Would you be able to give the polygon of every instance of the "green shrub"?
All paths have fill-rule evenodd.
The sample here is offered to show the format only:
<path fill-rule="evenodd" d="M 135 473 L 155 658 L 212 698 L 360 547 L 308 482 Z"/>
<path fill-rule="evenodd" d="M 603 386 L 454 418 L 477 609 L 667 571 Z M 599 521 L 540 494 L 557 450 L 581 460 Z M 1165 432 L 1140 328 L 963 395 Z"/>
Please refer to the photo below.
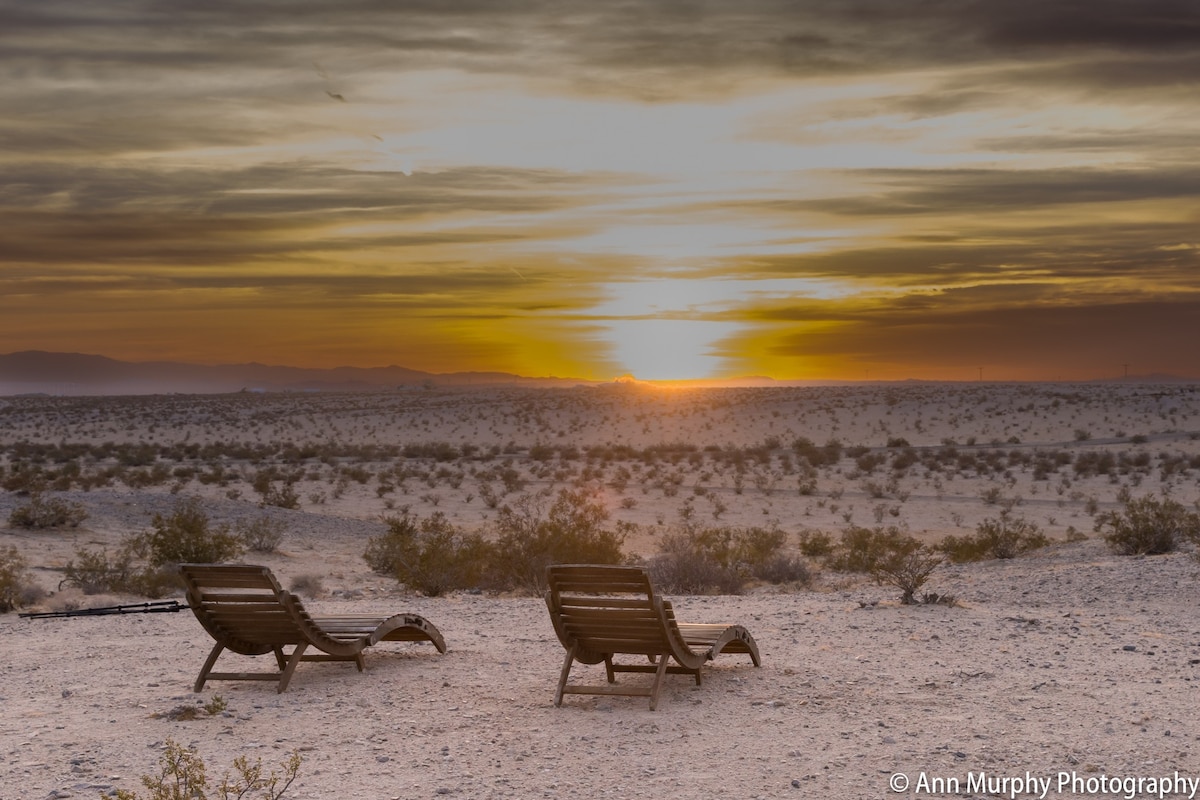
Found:
<path fill-rule="evenodd" d="M 89 595 L 110 592 L 131 592 L 135 583 L 133 557 L 128 548 L 123 548 L 111 561 L 106 550 L 99 551 L 83 549 L 77 551 L 74 559 L 68 562 L 64 569 L 64 577 L 60 584 L 74 586 Z"/>
<path fill-rule="evenodd" d="M 5 613 L 25 604 L 25 597 L 30 593 L 30 583 L 27 563 L 16 547 L 10 547 L 6 550 L 0 551 L 0 613 Z"/>
<path fill-rule="evenodd" d="M 949 535 L 935 548 L 945 554 L 955 563 L 962 563 L 982 560 L 987 558 L 1010 559 L 1028 551 L 1048 546 L 1050 542 L 1037 525 L 1019 517 L 1013 517 L 1007 512 L 1002 512 L 997 519 L 986 519 L 978 525 L 975 535 L 959 537 Z"/>
<path fill-rule="evenodd" d="M 546 589 L 545 572 L 548 565 L 560 563 L 616 564 L 624 562 L 622 548 L 626 533 L 633 525 L 617 522 L 615 531 L 605 528 L 609 515 L 605 507 L 586 490 L 562 489 L 547 509 L 545 494 L 522 495 L 515 502 L 500 509 L 496 524 L 495 577 L 501 585 L 541 593 Z"/>
<path fill-rule="evenodd" d="M 8 520 L 13 527 L 29 529 L 72 528 L 78 527 L 89 515 L 82 505 L 78 503 L 65 501 L 59 498 L 46 498 L 41 492 L 36 492 L 31 495 L 29 503 L 13 509 Z"/>
<path fill-rule="evenodd" d="M 83 549 L 76 551 L 75 558 L 67 563 L 60 586 L 67 585 L 77 587 L 86 594 L 113 593 L 129 593 L 157 599 L 169 594 L 179 587 L 180 583 L 178 576 L 172 567 L 147 565 L 138 566 L 135 562 L 133 547 L 127 543 L 110 559 L 107 550 L 98 551 Z"/>
<path fill-rule="evenodd" d="M 400 516 L 383 518 L 389 530 L 384 534 L 369 541 L 363 557 L 374 572 L 394 577 L 409 587 L 429 596 L 437 596 L 453 590 L 478 587 L 490 581 L 490 572 L 495 560 L 495 549 L 479 535 L 460 531 L 454 527 L 442 512 L 436 512 L 424 520 L 404 510 Z"/>
<path fill-rule="evenodd" d="M 248 550 L 258 553 L 274 553 L 283 540 L 286 528 L 285 524 L 281 521 L 263 516 L 249 522 L 241 521 L 235 525 L 234 534 Z"/>
<path fill-rule="evenodd" d="M 829 567 L 842 572 L 860 572 L 870 574 L 879 584 L 891 584 L 902 591 L 901 602 L 905 604 L 915 603 L 915 592 L 925 584 L 933 571 L 943 560 L 941 555 L 923 545 L 917 540 L 894 527 L 869 529 L 855 526 L 843 531 L 841 544 L 829 560 Z"/>
<path fill-rule="evenodd" d="M 812 558 L 826 557 L 832 553 L 834 549 L 832 538 L 828 533 L 817 531 L 803 531 L 798 536 L 798 546 L 802 555 Z"/>
<path fill-rule="evenodd" d="M 155 514 L 152 520 L 152 530 L 132 538 L 129 543 L 137 554 L 146 558 L 152 567 L 173 567 L 183 563 L 214 563 L 232 560 L 243 554 L 245 547 L 244 542 L 225 525 L 212 526 L 198 498 L 190 497 L 178 502 L 170 515 Z"/>
<path fill-rule="evenodd" d="M 1107 511 L 1096 518 L 1095 530 L 1103 534 L 1113 552 L 1124 555 L 1152 555 L 1174 552 L 1185 539 L 1200 543 L 1200 514 L 1188 511 L 1182 504 L 1170 499 L 1158 500 L 1150 495 L 1139 499 L 1130 499 L 1125 502 L 1123 511 Z"/>
<path fill-rule="evenodd" d="M 183 747 L 168 737 L 160 759 L 159 775 L 142 775 L 141 782 L 150 793 L 144 800 L 208 800 L 206 765 L 195 749 Z M 235 757 L 233 764 L 236 774 L 232 777 L 227 773 L 216 790 L 218 800 L 250 800 L 255 797 L 264 800 L 280 800 L 297 777 L 302 761 L 298 753 L 294 751 L 282 766 L 282 773 L 271 772 L 264 775 L 261 759 L 252 764 L 246 756 Z M 142 795 L 118 788 L 110 797 L 114 800 L 143 800 Z"/>
<path fill-rule="evenodd" d="M 877 560 L 871 572 L 872 576 L 878 583 L 891 585 L 901 590 L 901 602 L 906 605 L 915 603 L 915 592 L 925 584 L 932 573 L 942 562 L 942 556 L 908 536 L 890 541 L 888 551 Z M 933 595 L 933 602 L 938 602 L 938 595 Z"/>
<path fill-rule="evenodd" d="M 870 573 L 879 559 L 889 550 L 889 540 L 892 536 L 880 528 L 873 529 L 857 526 L 852 526 L 843 530 L 839 544 L 833 551 L 826 562 L 828 567 L 839 572 Z"/>

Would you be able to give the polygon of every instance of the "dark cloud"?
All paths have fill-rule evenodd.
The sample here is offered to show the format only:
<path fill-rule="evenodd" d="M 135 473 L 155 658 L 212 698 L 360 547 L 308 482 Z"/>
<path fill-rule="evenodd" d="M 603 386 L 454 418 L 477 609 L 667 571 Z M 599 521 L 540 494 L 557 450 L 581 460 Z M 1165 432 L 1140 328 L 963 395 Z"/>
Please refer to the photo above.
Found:
<path fill-rule="evenodd" d="M 97 166 L 29 164 L 0 169 L 0 259 L 12 263 L 54 263 L 219 265 L 290 256 L 306 261 L 310 254 L 442 245 L 479 245 L 518 241 L 532 236 L 536 215 L 604 201 L 612 177 L 538 170 L 461 167 L 432 173 L 366 172 L 322 166 L 267 166 L 225 170 L 202 169 L 161 171 Z M 390 233 L 385 228 L 464 213 L 476 216 L 474 227 Z M 488 230 L 488 219 L 492 216 L 528 215 L 528 224 Z M 379 232 L 342 235 L 333 230 L 337 224 L 376 224 Z"/>
<path fill-rule="evenodd" d="M 802 358 L 842 358 L 854 363 L 889 364 L 910 369 L 921 364 L 928 374 L 955 368 L 974 370 L 977 365 L 1007 370 L 1008 377 L 1038 375 L 1043 378 L 1118 375 L 1121 363 L 1135 364 L 1139 373 L 1172 371 L 1187 375 L 1200 374 L 1200 354 L 1180 332 L 1194 327 L 1200 316 L 1200 301 L 1195 296 L 1174 301 L 1124 303 L 1117 301 L 1097 305 L 976 308 L 957 309 L 948 303 L 940 309 L 923 308 L 902 310 L 882 308 L 839 315 L 837 327 L 780 336 L 772 354 Z"/>
<path fill-rule="evenodd" d="M 1159 168 L 1091 169 L 1080 168 L 1029 170 L 979 169 L 882 169 L 853 171 L 846 174 L 877 190 L 857 196 L 833 197 L 792 202 L 778 201 L 774 207 L 853 216 L 899 216 L 929 214 L 1000 212 L 1075 204 L 1091 204 L 1193 198 L 1200 195 L 1200 167 L 1189 165 Z"/>
<path fill-rule="evenodd" d="M 926 2 L 811 0 L 802 3 L 783 0 L 587 3 L 577 0 L 558 2 L 395 3 L 372 0 L 332 4 L 311 2 L 202 3 L 133 1 L 90 4 L 75 0 L 44 0 L 35 5 L 8 0 L 0 6 L 0 28 L 7 43 L 28 42 L 3 59 L 27 71 L 122 66 L 176 70 L 249 69 L 265 66 L 301 68 L 297 54 L 361 62 L 362 53 L 387 56 L 395 68 L 446 67 L 524 74 L 554 66 L 567 79 L 608 85 L 616 91 L 671 93 L 668 81 L 698 71 L 708 76 L 739 70 L 807 76 L 1006 62 L 1014 59 L 1051 64 L 1120 55 L 1128 72 L 1167 79 L 1175 69 L 1173 57 L 1193 58 L 1200 39 L 1200 11 L 1194 2 L 1103 0 L 1084 2 L 930 0 Z M 1096 77 L 1084 69 L 1076 78 L 1090 85 Z"/>

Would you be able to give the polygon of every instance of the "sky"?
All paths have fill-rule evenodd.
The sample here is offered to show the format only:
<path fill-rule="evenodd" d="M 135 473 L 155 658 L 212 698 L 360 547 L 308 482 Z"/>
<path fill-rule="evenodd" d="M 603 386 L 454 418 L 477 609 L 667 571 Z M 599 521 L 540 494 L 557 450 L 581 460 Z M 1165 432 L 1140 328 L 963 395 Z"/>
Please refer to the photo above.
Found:
<path fill-rule="evenodd" d="M 1192 0 L 753 0 L 694 2 L 355 0 L 338 1 L 0 0 L 0 352 L 39 350 L 95 353 L 130 361 L 253 362 L 313 367 L 397 365 L 439 373 L 476 370 L 606 380 L 624 374 L 654 380 L 767 376 L 782 380 L 1072 380 L 1163 373 L 1200 378 L 1200 2 Z"/>

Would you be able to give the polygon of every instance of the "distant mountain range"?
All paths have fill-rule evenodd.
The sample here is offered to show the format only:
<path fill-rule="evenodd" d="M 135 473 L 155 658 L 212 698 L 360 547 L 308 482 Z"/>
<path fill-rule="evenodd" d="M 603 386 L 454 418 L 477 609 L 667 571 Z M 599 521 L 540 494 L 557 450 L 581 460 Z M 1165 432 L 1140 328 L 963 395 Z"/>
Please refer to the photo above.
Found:
<path fill-rule="evenodd" d="M 243 391 L 378 391 L 411 388 L 517 385 L 522 386 L 571 386 L 595 382 L 556 377 L 530 378 L 499 372 L 464 372 L 437 374 L 393 366 L 373 368 L 342 367 L 327 369 L 313 369 L 253 363 L 209 366 L 174 362 L 125 362 L 97 355 L 35 351 L 25 351 L 0 356 L 0 394 L 109 395 L 187 393 L 225 393 Z"/>
<path fill-rule="evenodd" d="M 72 395 L 209 394 L 240 392 L 287 392 L 392 391 L 444 387 L 482 387 L 513 386 L 531 387 L 622 386 L 653 384 L 625 376 L 609 382 L 553 377 L 528 377 L 499 372 L 432 373 L 395 366 L 369 368 L 347 367 L 315 369 L 254 363 L 222 365 L 201 365 L 176 362 L 125 362 L 99 355 L 34 351 L 0 354 L 0 396 L 31 394 Z M 763 387 L 847 385 L 847 381 L 778 381 L 768 377 L 748 376 L 734 379 L 668 382 L 683 386 Z M 1160 374 L 1103 379 L 1089 382 L 1155 384 L 1196 383 L 1198 379 Z M 876 382 L 881 384 L 927 383 L 912 379 L 899 382 Z"/>

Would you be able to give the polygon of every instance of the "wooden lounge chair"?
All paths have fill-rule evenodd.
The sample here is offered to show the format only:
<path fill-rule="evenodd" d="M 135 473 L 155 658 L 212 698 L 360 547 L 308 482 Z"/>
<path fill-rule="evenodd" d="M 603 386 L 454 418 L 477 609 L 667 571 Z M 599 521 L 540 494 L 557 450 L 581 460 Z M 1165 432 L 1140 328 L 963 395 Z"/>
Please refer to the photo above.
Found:
<path fill-rule="evenodd" d="M 300 661 L 354 661 L 360 672 L 364 670 L 363 650 L 381 641 L 429 641 L 443 654 L 447 648 L 436 626 L 416 614 L 398 614 L 390 617 L 366 616 L 312 617 L 305 609 L 297 596 L 282 589 L 270 570 L 262 566 L 218 564 L 183 564 L 180 568 L 187 590 L 188 603 L 198 620 L 216 642 L 194 685 L 194 691 L 200 692 L 207 680 L 253 680 L 276 681 L 279 694 L 285 691 Z M 279 672 L 211 672 L 218 658 L 225 649 L 244 655 L 252 656 L 274 653 Z M 310 645 L 324 654 L 305 654 Z M 293 648 L 290 654 L 284 654 L 285 645 Z"/>
<path fill-rule="evenodd" d="M 677 623 L 671 603 L 658 597 L 644 568 L 595 565 L 558 565 L 547 568 L 548 587 L 545 598 L 557 636 L 567 651 L 553 703 L 560 707 L 564 694 L 606 694 L 650 697 L 650 709 L 655 710 L 664 672 L 693 674 L 697 685 L 701 683 L 700 667 L 722 652 L 749 654 L 754 666 L 761 666 L 757 645 L 748 630 L 739 625 Z M 608 686 L 568 685 L 568 677 L 574 662 L 592 665 L 604 662 Z M 616 672 L 654 672 L 651 687 L 624 687 L 615 685 Z M 646 655 L 651 664 L 614 664 L 614 654 Z"/>

